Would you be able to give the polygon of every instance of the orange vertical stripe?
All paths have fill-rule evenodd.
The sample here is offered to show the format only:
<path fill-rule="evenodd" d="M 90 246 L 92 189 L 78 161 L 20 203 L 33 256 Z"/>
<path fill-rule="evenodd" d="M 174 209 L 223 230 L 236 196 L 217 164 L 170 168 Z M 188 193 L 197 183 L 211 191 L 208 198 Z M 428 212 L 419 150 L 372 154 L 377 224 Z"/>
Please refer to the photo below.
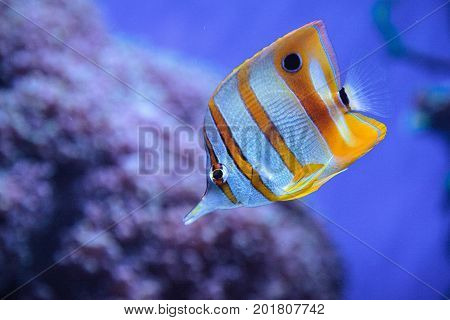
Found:
<path fill-rule="evenodd" d="M 230 155 L 237 167 L 251 183 L 255 189 L 259 191 L 266 198 L 271 201 L 277 201 L 278 197 L 265 185 L 257 171 L 253 169 L 252 165 L 250 164 L 242 153 L 239 147 L 235 141 L 231 132 L 224 118 L 212 98 L 209 102 L 209 107 L 212 117 L 222 139 L 226 147 L 228 154 Z"/>
<path fill-rule="evenodd" d="M 303 177 L 311 173 L 317 166 L 306 165 L 304 168 L 287 145 L 285 141 L 275 126 L 264 108 L 259 101 L 251 87 L 249 81 L 249 63 L 245 63 L 241 68 L 237 75 L 239 92 L 242 99 L 248 111 L 262 132 L 280 156 L 285 165 L 294 176 L 293 181 L 298 181 Z"/>

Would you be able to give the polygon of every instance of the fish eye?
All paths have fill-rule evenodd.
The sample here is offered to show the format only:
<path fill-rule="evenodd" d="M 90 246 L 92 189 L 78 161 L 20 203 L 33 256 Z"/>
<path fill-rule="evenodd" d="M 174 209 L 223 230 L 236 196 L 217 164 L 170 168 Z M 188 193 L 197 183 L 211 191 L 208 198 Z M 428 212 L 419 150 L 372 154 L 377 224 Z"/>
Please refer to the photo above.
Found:
<path fill-rule="evenodd" d="M 222 164 L 216 164 L 211 167 L 209 176 L 210 176 L 211 181 L 215 183 L 216 184 L 221 184 L 226 182 L 228 175 L 228 171 L 226 167 Z"/>
<path fill-rule="evenodd" d="M 292 73 L 297 71 L 301 68 L 302 64 L 302 61 L 300 56 L 296 53 L 292 53 L 290 54 L 289 54 L 283 59 L 282 64 L 283 69 L 288 72 Z"/>
<path fill-rule="evenodd" d="M 221 169 L 215 169 L 217 170 L 213 170 L 212 175 L 214 180 L 218 180 L 222 179 L 223 175 L 223 170 Z"/>
<path fill-rule="evenodd" d="M 345 106 L 349 107 L 350 102 L 349 99 L 349 98 L 346 92 L 344 87 L 342 87 L 339 91 L 339 96 L 341 101 Z"/>

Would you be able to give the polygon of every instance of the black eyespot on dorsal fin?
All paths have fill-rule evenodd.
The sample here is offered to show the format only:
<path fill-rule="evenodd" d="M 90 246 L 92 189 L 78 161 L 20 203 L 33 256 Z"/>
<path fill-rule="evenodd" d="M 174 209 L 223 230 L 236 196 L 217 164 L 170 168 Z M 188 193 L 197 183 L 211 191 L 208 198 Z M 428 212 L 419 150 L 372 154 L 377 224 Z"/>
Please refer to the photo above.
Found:
<path fill-rule="evenodd" d="M 341 100 L 344 105 L 348 107 L 350 102 L 347 94 L 344 87 L 342 87 L 339 91 L 339 95 Z"/>
<path fill-rule="evenodd" d="M 300 55 L 296 53 L 291 53 L 284 57 L 283 61 L 282 62 L 282 66 L 285 71 L 292 73 L 297 71 L 301 68 L 302 64 L 302 61 Z"/>

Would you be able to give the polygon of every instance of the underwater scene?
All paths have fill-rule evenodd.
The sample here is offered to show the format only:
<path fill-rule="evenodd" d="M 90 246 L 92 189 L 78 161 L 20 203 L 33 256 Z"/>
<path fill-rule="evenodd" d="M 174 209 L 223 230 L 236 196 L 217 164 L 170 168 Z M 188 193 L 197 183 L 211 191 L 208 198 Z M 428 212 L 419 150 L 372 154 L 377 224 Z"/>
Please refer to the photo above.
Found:
<path fill-rule="evenodd" d="M 444 0 L 253 1 L 33 0 L 0 0 L 0 297 L 4 299 L 449 299 L 450 289 L 450 3 Z"/>

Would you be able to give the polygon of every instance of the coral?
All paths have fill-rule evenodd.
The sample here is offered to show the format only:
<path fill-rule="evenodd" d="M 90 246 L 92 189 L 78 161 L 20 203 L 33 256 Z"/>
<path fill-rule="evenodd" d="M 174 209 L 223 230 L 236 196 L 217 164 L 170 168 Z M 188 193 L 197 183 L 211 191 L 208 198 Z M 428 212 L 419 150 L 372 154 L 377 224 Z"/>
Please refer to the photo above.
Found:
<path fill-rule="evenodd" d="M 5 5 L 0 3 L 0 294 L 4 296 L 47 267 L 56 263 L 54 267 L 12 294 L 8 298 L 136 299 L 171 298 L 336 298 L 340 297 L 342 272 L 335 252 L 320 227 L 305 210 L 292 204 L 276 205 L 260 208 L 236 210 L 228 214 L 212 214 L 189 226 L 182 225 L 182 217 L 200 199 L 197 186 L 204 185 L 204 174 L 197 172 L 183 182 L 175 182 L 184 176 L 173 171 L 139 175 L 139 157 L 138 128 L 145 125 L 173 129 L 180 123 L 155 105 L 162 106 L 187 123 L 200 124 L 208 97 L 218 79 L 213 72 L 193 66 L 187 60 L 153 49 L 143 49 L 117 40 L 108 34 L 95 7 L 83 0 L 12 0 L 7 3 L 34 23 L 28 21 Z M 202 147 L 184 139 L 176 155 L 203 155 Z"/>

